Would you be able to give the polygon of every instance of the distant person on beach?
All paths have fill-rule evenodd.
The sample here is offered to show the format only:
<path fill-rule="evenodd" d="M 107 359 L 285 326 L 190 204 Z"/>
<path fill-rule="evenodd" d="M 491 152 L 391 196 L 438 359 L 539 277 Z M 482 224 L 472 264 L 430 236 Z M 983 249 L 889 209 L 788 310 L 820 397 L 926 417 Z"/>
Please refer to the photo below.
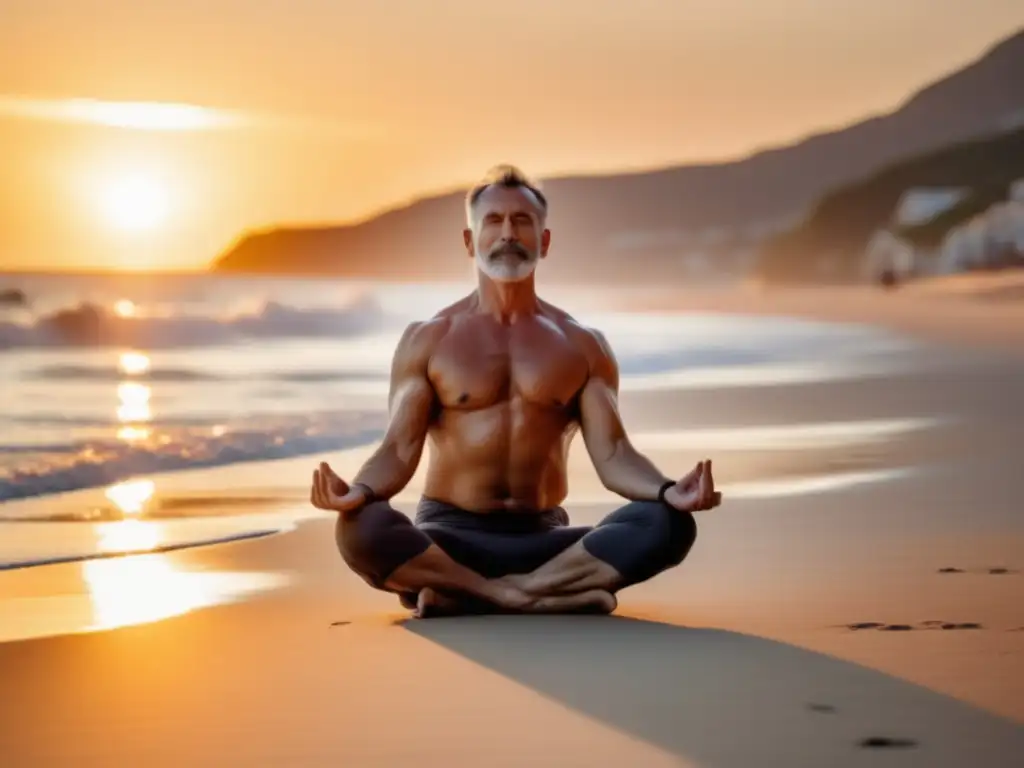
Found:
<path fill-rule="evenodd" d="M 381 444 L 349 483 L 323 462 L 313 474 L 311 501 L 316 508 L 337 511 L 336 542 L 344 561 L 371 586 L 394 593 L 419 616 L 473 612 L 612 612 L 616 606 L 615 593 L 682 562 L 696 539 L 696 523 L 691 513 L 719 506 L 722 495 L 715 490 L 711 461 L 702 461 L 678 479 L 665 476 L 630 444 L 617 405 L 620 370 L 602 333 L 579 325 L 568 314 L 537 297 L 534 270 L 549 251 L 548 200 L 516 167 L 498 166 L 467 194 L 464 244 L 477 272 L 477 289 L 428 320 L 411 324 L 403 333 L 393 357 L 389 400 L 390 423 Z M 561 505 L 568 493 L 567 453 L 578 429 L 603 485 L 629 501 L 595 527 L 573 526 Z M 424 493 L 412 521 L 388 503 L 412 479 L 428 439 L 431 451 Z"/>

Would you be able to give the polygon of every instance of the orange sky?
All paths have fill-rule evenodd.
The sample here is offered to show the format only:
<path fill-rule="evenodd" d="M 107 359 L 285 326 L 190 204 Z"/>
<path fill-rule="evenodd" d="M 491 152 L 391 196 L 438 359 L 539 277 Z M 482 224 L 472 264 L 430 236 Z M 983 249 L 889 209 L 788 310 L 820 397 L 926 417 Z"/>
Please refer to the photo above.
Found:
<path fill-rule="evenodd" d="M 893 108 L 912 90 L 978 56 L 987 46 L 1024 26 L 1024 4 L 1017 0 L 708 0 L 477 0 L 375 0 L 0 0 L 0 266 L 11 268 L 197 268 L 249 227 L 354 219 L 425 192 L 465 184 L 495 162 L 513 161 L 536 175 L 629 168 L 734 156 Z M 140 117 L 104 102 L 173 102 L 212 108 L 188 131 L 103 126 Z M 156 113 L 150 121 L 170 128 L 197 115 Z"/>

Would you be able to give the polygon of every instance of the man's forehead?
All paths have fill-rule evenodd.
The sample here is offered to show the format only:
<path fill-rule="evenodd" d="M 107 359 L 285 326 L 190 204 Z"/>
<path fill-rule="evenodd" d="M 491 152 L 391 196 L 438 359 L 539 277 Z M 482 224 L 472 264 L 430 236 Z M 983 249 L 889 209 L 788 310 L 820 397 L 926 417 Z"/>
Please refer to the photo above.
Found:
<path fill-rule="evenodd" d="M 484 190 L 478 199 L 476 205 L 479 216 L 489 213 L 510 213 L 522 211 L 526 211 L 536 215 L 541 213 L 542 209 L 534 193 L 526 187 L 509 187 L 501 185 L 494 185 Z"/>

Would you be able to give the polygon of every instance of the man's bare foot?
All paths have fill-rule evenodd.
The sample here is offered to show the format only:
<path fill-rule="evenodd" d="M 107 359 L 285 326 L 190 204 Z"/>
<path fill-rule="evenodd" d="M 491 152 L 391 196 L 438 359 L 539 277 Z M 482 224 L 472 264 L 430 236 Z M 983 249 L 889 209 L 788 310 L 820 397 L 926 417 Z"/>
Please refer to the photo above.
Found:
<path fill-rule="evenodd" d="M 425 618 L 486 613 L 584 613 L 611 614 L 617 607 L 617 599 L 609 592 L 597 589 L 564 595 L 530 596 L 513 584 L 510 576 L 492 580 L 494 587 L 493 596 L 489 602 L 467 596 L 461 598 L 442 594 L 431 588 L 423 588 L 419 592 L 413 614 L 415 618 Z"/>
<path fill-rule="evenodd" d="M 474 615 L 496 613 L 521 613 L 533 602 L 532 598 L 504 584 L 499 584 L 497 580 L 492 580 L 493 590 L 491 599 L 487 600 L 469 595 L 451 595 L 441 593 L 430 587 L 421 589 L 417 596 L 414 606 L 403 600 L 403 604 L 413 608 L 413 615 L 417 618 L 463 615 Z"/>
<path fill-rule="evenodd" d="M 496 606 L 507 611 L 516 612 L 526 610 L 536 601 L 536 597 L 526 592 L 512 576 L 507 576 L 488 580 L 488 593 L 484 597 Z"/>
<path fill-rule="evenodd" d="M 412 615 L 417 618 L 426 618 L 456 615 L 467 612 L 463 601 L 439 593 L 429 587 L 421 589 L 418 595 L 416 606 Z"/>
<path fill-rule="evenodd" d="M 614 595 L 607 591 L 595 589 L 573 594 L 547 596 L 538 598 L 523 612 L 532 613 L 584 613 L 611 614 L 617 607 L 617 600 Z"/>

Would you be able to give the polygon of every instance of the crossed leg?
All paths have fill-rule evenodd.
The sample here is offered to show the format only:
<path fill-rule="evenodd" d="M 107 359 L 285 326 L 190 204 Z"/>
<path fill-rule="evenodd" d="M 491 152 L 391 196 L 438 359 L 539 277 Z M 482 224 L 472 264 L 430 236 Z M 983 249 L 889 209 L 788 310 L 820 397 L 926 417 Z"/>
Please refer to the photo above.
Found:
<path fill-rule="evenodd" d="M 509 536 L 428 524 L 419 527 L 385 502 L 376 502 L 351 515 L 340 517 L 336 528 L 337 547 L 346 563 L 373 587 L 398 593 L 407 607 L 415 607 L 418 615 L 504 610 L 534 612 L 611 611 L 616 607 L 615 591 L 644 580 L 683 561 L 697 535 L 693 517 L 656 502 L 632 502 L 611 514 L 594 528 L 563 526 L 536 533 Z"/>

